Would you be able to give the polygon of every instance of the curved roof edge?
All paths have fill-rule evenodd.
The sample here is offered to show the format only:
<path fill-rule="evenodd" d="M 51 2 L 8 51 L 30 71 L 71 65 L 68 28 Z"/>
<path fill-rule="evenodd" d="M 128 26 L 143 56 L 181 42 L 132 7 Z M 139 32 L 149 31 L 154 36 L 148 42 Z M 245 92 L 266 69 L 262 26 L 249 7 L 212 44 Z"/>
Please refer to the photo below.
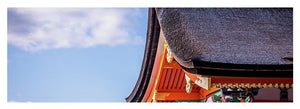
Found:
<path fill-rule="evenodd" d="M 148 28 L 147 33 L 146 44 L 144 54 L 143 62 L 140 73 L 139 77 L 135 86 L 135 87 L 131 93 L 126 99 L 127 102 L 140 102 L 142 99 L 147 89 L 149 81 L 151 76 L 152 70 L 154 64 L 157 47 L 159 38 L 160 28 L 157 18 L 155 9 L 153 8 L 149 8 L 148 19 Z"/>

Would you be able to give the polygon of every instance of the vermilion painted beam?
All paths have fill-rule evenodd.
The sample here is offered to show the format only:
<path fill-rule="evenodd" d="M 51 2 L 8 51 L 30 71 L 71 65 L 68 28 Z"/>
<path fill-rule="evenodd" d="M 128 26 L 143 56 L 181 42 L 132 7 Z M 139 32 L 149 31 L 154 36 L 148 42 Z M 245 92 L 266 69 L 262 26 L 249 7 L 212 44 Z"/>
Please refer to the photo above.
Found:
<path fill-rule="evenodd" d="M 177 64 L 176 60 L 174 60 L 170 63 L 166 62 L 165 63 L 163 67 L 165 68 L 169 68 L 182 69 L 178 63 Z"/>
<path fill-rule="evenodd" d="M 157 92 L 155 95 L 155 99 L 158 100 L 200 100 L 200 95 L 201 97 L 200 93 L 191 93 L 189 94 L 185 92 L 178 92 L 174 93 L 162 92 L 161 93 Z"/>

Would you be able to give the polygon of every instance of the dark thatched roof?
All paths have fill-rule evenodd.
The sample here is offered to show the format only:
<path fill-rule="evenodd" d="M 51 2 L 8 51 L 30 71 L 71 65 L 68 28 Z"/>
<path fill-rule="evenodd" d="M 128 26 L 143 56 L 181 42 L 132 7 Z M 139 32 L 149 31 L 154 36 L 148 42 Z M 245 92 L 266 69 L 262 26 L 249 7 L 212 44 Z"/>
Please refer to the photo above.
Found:
<path fill-rule="evenodd" d="M 292 64 L 293 52 L 293 8 L 288 9 L 262 8 L 263 9 L 255 8 L 178 8 L 159 8 L 156 9 L 159 22 L 167 42 L 177 61 L 183 66 L 189 68 L 195 67 L 192 62 L 193 61 L 213 62 L 217 63 L 240 64 L 245 64 L 276 65 L 283 65 Z"/>

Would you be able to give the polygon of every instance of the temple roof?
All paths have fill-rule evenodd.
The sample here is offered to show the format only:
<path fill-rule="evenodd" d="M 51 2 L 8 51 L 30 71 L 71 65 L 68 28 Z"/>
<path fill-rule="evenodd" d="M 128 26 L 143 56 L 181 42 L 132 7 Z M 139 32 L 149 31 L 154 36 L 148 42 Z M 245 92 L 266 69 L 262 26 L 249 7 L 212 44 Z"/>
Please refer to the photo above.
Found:
<path fill-rule="evenodd" d="M 185 71 L 195 74 L 215 76 L 220 76 L 253 77 L 274 77 L 278 78 L 285 77 L 293 77 L 293 9 L 281 9 L 269 8 L 266 9 L 250 8 L 178 8 L 180 9 L 172 8 L 167 9 L 163 8 L 149 8 L 147 37 L 143 62 L 140 74 L 134 89 L 130 95 L 125 100 L 129 102 L 141 102 L 147 90 L 155 61 L 156 54 L 159 40 L 160 40 L 159 35 L 161 31 L 175 59 Z"/>
<path fill-rule="evenodd" d="M 187 68 L 194 68 L 193 61 L 235 64 L 284 65 L 292 64 L 293 52 L 293 8 L 286 9 L 282 8 L 278 9 L 272 8 L 265 8 L 261 9 L 257 8 L 178 8 L 156 8 L 157 14 L 159 22 L 167 43 L 171 50 L 176 60 L 183 66 Z"/>

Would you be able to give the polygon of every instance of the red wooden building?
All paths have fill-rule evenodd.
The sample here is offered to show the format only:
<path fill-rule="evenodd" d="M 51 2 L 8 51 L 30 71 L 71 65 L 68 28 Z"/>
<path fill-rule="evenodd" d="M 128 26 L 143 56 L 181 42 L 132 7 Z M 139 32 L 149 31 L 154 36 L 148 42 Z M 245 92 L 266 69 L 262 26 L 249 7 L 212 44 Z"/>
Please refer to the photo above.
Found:
<path fill-rule="evenodd" d="M 148 30 L 144 58 L 141 72 L 135 87 L 130 95 L 126 100 L 129 102 L 293 102 L 293 9 L 281 9 L 270 8 L 266 9 L 250 8 L 182 8 L 178 9 L 174 8 L 159 8 L 153 9 L 149 9 Z"/>

